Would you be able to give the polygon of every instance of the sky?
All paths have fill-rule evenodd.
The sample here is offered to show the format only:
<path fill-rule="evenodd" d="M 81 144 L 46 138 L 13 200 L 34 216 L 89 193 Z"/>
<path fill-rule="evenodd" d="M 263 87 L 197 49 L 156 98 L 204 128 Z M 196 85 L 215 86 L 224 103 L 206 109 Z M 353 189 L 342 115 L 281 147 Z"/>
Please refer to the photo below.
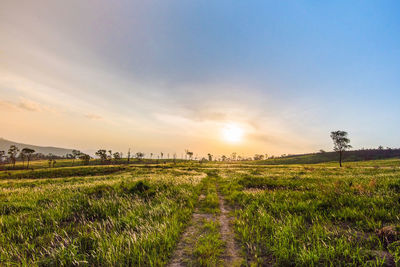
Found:
<path fill-rule="evenodd" d="M 400 1 L 196 1 L 152 0 L 144 1 L 72 0 L 68 1 L 48 0 L 25 1 L 19 0 L 2 0 L 0 11 L 0 137 L 19 142 L 41 145 L 48 145 L 92 151 L 102 148 L 125 152 L 129 149 L 149 153 L 177 153 L 179 157 L 187 148 L 200 156 L 209 153 L 218 155 L 236 152 L 241 155 L 266 154 L 273 155 L 315 152 L 321 149 L 333 150 L 329 134 L 333 130 L 346 130 L 355 149 L 383 146 L 399 147 L 400 117 Z M 230 138 L 234 134 L 241 138 Z"/>

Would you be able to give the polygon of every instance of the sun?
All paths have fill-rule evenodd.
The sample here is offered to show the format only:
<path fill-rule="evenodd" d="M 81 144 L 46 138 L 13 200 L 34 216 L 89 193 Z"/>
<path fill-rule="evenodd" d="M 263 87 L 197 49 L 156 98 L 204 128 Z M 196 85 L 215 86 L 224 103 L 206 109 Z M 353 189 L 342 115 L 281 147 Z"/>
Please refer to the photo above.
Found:
<path fill-rule="evenodd" d="M 237 143 L 241 141 L 243 137 L 244 132 L 242 128 L 239 126 L 235 124 L 228 124 L 222 128 L 222 137 L 224 141 L 232 143 Z"/>

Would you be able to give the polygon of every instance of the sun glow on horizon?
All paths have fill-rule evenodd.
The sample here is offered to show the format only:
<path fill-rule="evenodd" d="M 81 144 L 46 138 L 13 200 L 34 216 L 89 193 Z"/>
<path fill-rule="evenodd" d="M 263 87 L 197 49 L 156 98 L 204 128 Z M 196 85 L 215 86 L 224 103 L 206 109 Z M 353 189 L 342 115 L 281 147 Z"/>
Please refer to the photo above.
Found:
<path fill-rule="evenodd" d="M 235 124 L 228 124 L 222 128 L 222 137 L 224 141 L 231 143 L 237 143 L 241 141 L 242 141 L 243 137 L 244 131 L 241 127 Z"/>

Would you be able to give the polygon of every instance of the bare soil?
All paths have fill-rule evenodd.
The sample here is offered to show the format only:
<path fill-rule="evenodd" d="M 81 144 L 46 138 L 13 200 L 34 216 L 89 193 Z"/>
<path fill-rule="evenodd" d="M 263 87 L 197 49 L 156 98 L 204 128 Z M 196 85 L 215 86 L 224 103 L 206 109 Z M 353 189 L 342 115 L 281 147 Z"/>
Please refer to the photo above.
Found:
<path fill-rule="evenodd" d="M 240 255 L 240 248 L 235 240 L 235 236 L 232 227 L 232 219 L 230 215 L 230 211 L 229 207 L 225 205 L 225 201 L 223 197 L 219 193 L 219 206 L 221 213 L 219 217 L 219 220 L 221 228 L 221 232 L 222 240 L 226 243 L 226 248 L 224 253 L 222 257 L 223 258 L 224 266 L 240 266 L 242 262 L 242 258 Z"/>

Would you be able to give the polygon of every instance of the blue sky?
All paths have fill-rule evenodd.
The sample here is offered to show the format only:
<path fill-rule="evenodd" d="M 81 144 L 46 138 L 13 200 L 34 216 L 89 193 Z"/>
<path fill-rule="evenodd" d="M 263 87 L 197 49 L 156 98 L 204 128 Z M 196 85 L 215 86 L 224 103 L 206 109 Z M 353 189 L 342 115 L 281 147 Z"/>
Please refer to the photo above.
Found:
<path fill-rule="evenodd" d="M 3 137 L 27 143 L 55 145 L 88 149 L 108 147 L 121 151 L 131 146 L 149 153 L 160 150 L 179 153 L 187 147 L 200 153 L 211 152 L 217 154 L 236 152 L 244 154 L 263 153 L 275 154 L 311 152 L 321 149 L 331 150 L 330 131 L 339 129 L 348 130 L 354 148 L 385 146 L 398 147 L 400 83 L 400 3 L 396 1 L 115 1 L 6 1 L 0 11 L 0 106 Z M 243 142 L 231 144 L 221 139 L 221 129 L 232 124 L 240 126 L 244 132 Z"/>

